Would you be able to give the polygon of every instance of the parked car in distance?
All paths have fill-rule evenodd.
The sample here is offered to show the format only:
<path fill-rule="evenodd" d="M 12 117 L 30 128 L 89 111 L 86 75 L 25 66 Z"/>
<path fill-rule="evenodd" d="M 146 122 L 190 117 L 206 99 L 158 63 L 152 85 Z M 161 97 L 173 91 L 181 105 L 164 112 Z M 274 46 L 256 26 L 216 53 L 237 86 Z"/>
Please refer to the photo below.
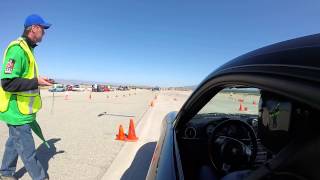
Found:
<path fill-rule="evenodd" d="M 66 91 L 72 91 L 73 87 L 72 85 L 66 85 Z"/>
<path fill-rule="evenodd" d="M 77 91 L 82 92 L 80 91 L 85 91 L 85 88 L 80 85 L 74 85 L 72 89 L 72 91 Z"/>
<path fill-rule="evenodd" d="M 128 86 L 120 86 L 116 89 L 120 91 L 125 91 L 130 90 Z"/>
<path fill-rule="evenodd" d="M 62 92 L 66 91 L 66 87 L 62 84 L 54 84 L 50 89 L 49 87 L 49 91 L 52 92 Z"/>
<path fill-rule="evenodd" d="M 160 87 L 155 87 L 151 89 L 153 90 L 151 91 L 160 91 Z"/>
<path fill-rule="evenodd" d="M 109 89 L 110 86 L 107 85 L 95 84 L 93 85 L 92 86 L 92 92 L 106 92 L 110 91 L 110 87 Z"/>

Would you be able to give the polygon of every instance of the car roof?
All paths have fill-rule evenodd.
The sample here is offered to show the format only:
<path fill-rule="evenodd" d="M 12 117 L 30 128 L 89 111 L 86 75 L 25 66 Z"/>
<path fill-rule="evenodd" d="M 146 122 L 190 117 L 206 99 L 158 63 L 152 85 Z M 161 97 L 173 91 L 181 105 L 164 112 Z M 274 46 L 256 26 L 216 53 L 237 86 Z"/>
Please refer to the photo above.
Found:
<path fill-rule="evenodd" d="M 279 74 L 320 82 L 320 34 L 316 34 L 302 37 L 281 42 L 268 46 L 255 50 L 234 59 L 225 64 L 210 74 L 205 80 L 205 81 L 223 73 L 232 72 L 243 71 L 241 72 L 270 73 Z"/>

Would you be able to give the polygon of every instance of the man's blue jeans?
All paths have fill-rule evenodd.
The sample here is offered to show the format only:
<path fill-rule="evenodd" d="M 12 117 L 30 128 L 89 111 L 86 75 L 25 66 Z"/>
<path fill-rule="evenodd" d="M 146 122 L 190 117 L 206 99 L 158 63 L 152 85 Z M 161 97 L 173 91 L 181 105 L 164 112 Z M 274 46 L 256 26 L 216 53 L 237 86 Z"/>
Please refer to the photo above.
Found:
<path fill-rule="evenodd" d="M 26 169 L 33 180 L 42 180 L 47 177 L 44 169 L 39 161 L 36 156 L 35 144 L 32 135 L 31 129 L 29 124 L 24 124 L 26 125 L 16 126 L 8 125 L 9 129 L 9 137 L 7 141 L 5 146 L 5 150 L 0 171 L 1 175 L 6 176 L 13 176 L 16 170 L 16 166 L 19 155 L 24 164 Z"/>

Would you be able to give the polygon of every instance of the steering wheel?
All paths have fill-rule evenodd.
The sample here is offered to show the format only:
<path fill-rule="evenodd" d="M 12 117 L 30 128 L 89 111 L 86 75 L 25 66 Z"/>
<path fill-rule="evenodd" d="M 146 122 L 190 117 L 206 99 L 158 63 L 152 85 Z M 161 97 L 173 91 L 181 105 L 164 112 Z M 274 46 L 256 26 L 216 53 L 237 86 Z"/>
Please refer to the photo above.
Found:
<path fill-rule="evenodd" d="M 212 165 L 217 171 L 219 174 L 224 175 L 230 172 L 235 170 L 246 169 L 250 167 L 254 163 L 257 153 L 257 139 L 254 131 L 250 125 L 245 122 L 238 120 L 227 120 L 217 125 L 210 135 L 208 142 L 209 157 Z M 230 128 L 243 129 L 240 131 L 246 131 L 246 135 L 250 143 L 244 143 L 242 139 L 237 139 L 237 137 L 230 136 L 229 133 L 222 132 L 225 130 Z"/>

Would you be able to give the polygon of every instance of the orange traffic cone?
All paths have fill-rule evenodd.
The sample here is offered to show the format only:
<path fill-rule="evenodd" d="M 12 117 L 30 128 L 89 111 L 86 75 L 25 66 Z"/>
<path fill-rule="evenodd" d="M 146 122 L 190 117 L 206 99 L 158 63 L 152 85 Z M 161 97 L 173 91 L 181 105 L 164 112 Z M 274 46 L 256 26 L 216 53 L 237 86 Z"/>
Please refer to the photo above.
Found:
<path fill-rule="evenodd" d="M 256 101 L 253 101 L 253 105 L 256 105 L 257 104 Z"/>
<path fill-rule="evenodd" d="M 68 93 L 66 91 L 65 95 L 64 100 L 68 100 Z"/>
<path fill-rule="evenodd" d="M 122 125 L 119 126 L 119 131 L 117 135 L 116 136 L 116 140 L 119 140 L 126 141 L 126 138 Z"/>
<path fill-rule="evenodd" d="M 244 111 L 244 108 L 241 102 L 240 103 L 239 111 Z"/>
<path fill-rule="evenodd" d="M 138 138 L 135 133 L 135 128 L 134 124 L 133 119 L 130 119 L 129 130 L 128 134 L 127 141 L 131 141 L 133 142 L 138 140 Z"/>

